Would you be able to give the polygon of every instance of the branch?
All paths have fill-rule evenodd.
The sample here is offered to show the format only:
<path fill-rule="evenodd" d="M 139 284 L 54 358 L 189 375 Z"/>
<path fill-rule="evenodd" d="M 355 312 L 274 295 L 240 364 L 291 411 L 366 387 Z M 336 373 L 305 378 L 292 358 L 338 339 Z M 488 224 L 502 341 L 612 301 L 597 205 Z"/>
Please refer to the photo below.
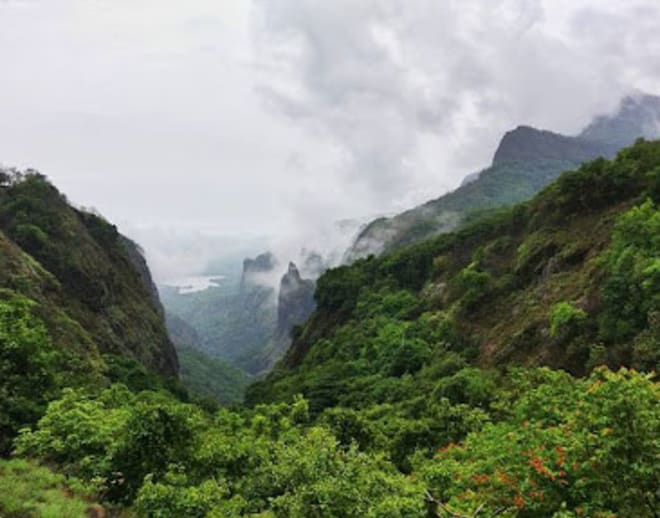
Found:
<path fill-rule="evenodd" d="M 428 490 L 425 490 L 425 496 L 427 504 L 433 504 L 436 508 L 433 512 L 437 518 L 443 518 L 446 516 L 449 518 L 477 518 L 484 510 L 486 503 L 480 504 L 474 512 L 473 514 L 467 515 L 456 512 L 452 510 L 445 504 L 436 499 Z M 493 512 L 490 516 L 490 518 L 494 518 L 512 510 L 512 507 L 501 507 Z M 438 513 L 437 508 L 441 510 L 443 514 Z"/>

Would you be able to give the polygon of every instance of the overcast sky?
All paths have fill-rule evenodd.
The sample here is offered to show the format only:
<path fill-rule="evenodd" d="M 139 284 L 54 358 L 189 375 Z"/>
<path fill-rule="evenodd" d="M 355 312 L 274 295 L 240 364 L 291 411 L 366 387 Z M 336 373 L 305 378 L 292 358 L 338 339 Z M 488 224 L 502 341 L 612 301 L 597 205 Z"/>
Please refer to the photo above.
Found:
<path fill-rule="evenodd" d="M 179 232 L 266 235 L 306 231 L 332 220 L 392 212 L 436 196 L 459 184 L 463 176 L 488 164 L 502 132 L 523 123 L 563 132 L 577 132 L 595 113 L 612 110 L 621 96 L 634 90 L 660 94 L 660 1 L 654 0 L 89 0 L 0 0 L 0 163 L 40 169 L 76 204 L 93 207 L 124 228 L 175 229 Z"/>

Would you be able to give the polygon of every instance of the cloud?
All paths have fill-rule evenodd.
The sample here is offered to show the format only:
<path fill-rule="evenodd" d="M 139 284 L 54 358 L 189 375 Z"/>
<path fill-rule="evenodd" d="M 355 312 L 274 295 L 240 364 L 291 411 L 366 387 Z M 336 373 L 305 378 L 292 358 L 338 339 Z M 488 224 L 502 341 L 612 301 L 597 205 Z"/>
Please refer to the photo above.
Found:
<path fill-rule="evenodd" d="M 436 196 L 449 185 L 457 185 L 460 176 L 487 164 L 502 132 L 523 122 L 558 131 L 577 132 L 595 114 L 613 107 L 622 95 L 638 89 L 660 91 L 657 55 L 660 43 L 660 12 L 654 0 L 630 2 L 610 1 L 501 0 L 485 3 L 479 0 L 433 2 L 426 0 L 374 0 L 321 2 L 312 0 L 258 0 L 254 25 L 261 66 L 266 72 L 259 90 L 266 104 L 293 124 L 304 126 L 317 138 L 326 139 L 342 151 L 341 179 L 347 192 L 360 197 L 368 206 L 391 210 L 408 193 L 417 191 L 417 203 L 435 189 Z"/>
<path fill-rule="evenodd" d="M 271 247 L 297 253 L 306 243 L 335 252 L 347 234 L 333 230 L 332 222 L 349 218 L 363 222 L 376 215 L 397 212 L 440 195 L 459 184 L 464 175 L 487 166 L 503 132 L 521 123 L 559 131 L 576 132 L 595 114 L 613 108 L 621 95 L 636 90 L 660 93 L 660 6 L 656 0 L 260 0 L 235 2 L 155 0 L 120 2 L 109 0 L 12 0 L 0 2 L 0 113 L 0 160 L 3 164 L 39 168 L 75 203 L 94 207 L 122 228 L 163 229 L 165 235 L 140 231 L 140 237 L 162 275 L 204 268 L 202 258 L 223 251 L 221 246 L 192 245 L 179 236 L 191 235 L 203 242 L 209 236 L 278 236 Z M 158 252 L 169 240 L 172 231 L 181 253 Z"/>

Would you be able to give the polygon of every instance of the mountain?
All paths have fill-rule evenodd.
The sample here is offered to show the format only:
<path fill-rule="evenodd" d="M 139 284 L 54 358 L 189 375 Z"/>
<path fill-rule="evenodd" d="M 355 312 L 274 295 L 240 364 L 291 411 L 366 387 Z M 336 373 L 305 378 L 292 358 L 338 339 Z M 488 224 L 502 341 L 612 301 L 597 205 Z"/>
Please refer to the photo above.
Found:
<path fill-rule="evenodd" d="M 580 137 L 584 140 L 604 144 L 612 150 L 617 150 L 630 144 L 631 140 L 639 136 L 657 136 L 660 131 L 660 97 L 649 95 L 640 95 L 632 97 L 623 98 L 616 116 L 603 115 L 598 117 L 593 121 L 581 132 Z"/>
<path fill-rule="evenodd" d="M 211 356 L 203 350 L 202 339 L 195 329 L 181 318 L 171 313 L 166 313 L 166 320 L 168 332 L 176 348 L 180 366 L 180 376 L 182 384 L 195 395 L 209 398 L 222 404 L 238 403 L 242 401 L 245 390 L 250 381 L 250 377 L 242 370 L 232 366 L 229 362 L 220 358 Z"/>
<path fill-rule="evenodd" d="M 291 262 L 286 273 L 281 278 L 278 290 L 277 311 L 277 324 L 271 335 L 270 339 L 264 343 L 260 349 L 253 352 L 252 361 L 261 366 L 261 371 L 257 374 L 264 375 L 284 356 L 291 344 L 292 337 L 298 327 L 305 323 L 316 307 L 314 299 L 315 283 L 312 279 L 303 279 L 296 265 Z"/>
<path fill-rule="evenodd" d="M 584 376 L 594 365 L 629 366 L 648 371 L 660 367 L 660 277 L 657 263 L 660 257 L 660 196 L 660 142 L 641 142 L 623 151 L 611 163 L 601 158 L 564 174 L 530 201 L 476 220 L 454 233 L 450 233 L 380 256 L 357 261 L 352 265 L 329 270 L 318 280 L 316 292 L 317 310 L 297 335 L 288 353 L 266 379 L 248 388 L 249 403 L 284 401 L 301 392 L 315 413 L 336 405 L 358 409 L 368 405 L 397 401 L 404 392 L 407 399 L 424 398 L 454 362 L 493 370 L 513 365 L 548 366 Z"/>
<path fill-rule="evenodd" d="M 314 281 L 302 278 L 298 269 L 294 263 L 289 263 L 288 271 L 281 279 L 278 297 L 278 312 L 277 333 L 280 335 L 288 335 L 293 327 L 304 323 L 309 317 L 315 309 L 314 295 L 315 285 Z"/>
<path fill-rule="evenodd" d="M 99 354 L 115 354 L 134 359 L 158 374 L 176 377 L 178 368 L 176 355 L 165 328 L 162 309 L 145 261 L 138 246 L 118 232 L 116 228 L 99 216 L 73 208 L 45 177 L 35 172 L 15 175 L 0 188 L 0 228 L 5 249 L 2 286 L 33 299 L 68 321 L 65 327 L 72 329 L 80 325 L 81 333 Z M 55 335 L 61 329 L 51 322 Z M 62 343 L 63 348 L 71 345 Z"/>
<path fill-rule="evenodd" d="M 268 371 L 284 354 L 290 344 L 290 334 L 294 326 L 304 323 L 315 307 L 313 298 L 315 282 L 309 279 L 303 279 L 296 265 L 292 263 L 278 281 L 279 263 L 272 253 L 267 252 L 244 260 L 240 280 L 225 279 L 220 285 L 192 293 L 183 293 L 171 288 L 163 290 L 163 299 L 168 311 L 168 323 L 173 336 L 184 334 L 189 346 L 211 357 L 220 359 L 250 375 L 258 375 Z M 314 272 L 324 269 L 321 257 L 313 252 L 303 254 L 306 270 Z"/>
<path fill-rule="evenodd" d="M 275 257 L 270 253 L 264 253 L 252 258 L 245 258 L 240 278 L 228 276 L 218 285 L 204 290 L 188 293 L 180 292 L 177 288 L 166 287 L 162 288 L 162 300 L 171 317 L 183 322 L 196 332 L 199 342 L 193 347 L 209 356 L 225 360 L 232 366 L 251 374 L 257 374 L 266 367 L 260 352 L 273 336 L 277 327 L 277 297 L 276 292 L 277 274 Z"/>
<path fill-rule="evenodd" d="M 340 516 L 353 517 L 532 516 L 555 517 L 656 516 L 660 425 L 660 386 L 654 373 L 660 364 L 660 142 L 639 141 L 610 162 L 600 159 L 566 173 L 527 203 L 482 216 L 455 232 L 325 272 L 317 281 L 314 315 L 293 333 L 293 347 L 266 379 L 250 387 L 247 404 L 221 408 L 167 388 L 155 377 L 116 376 L 113 384 L 76 380 L 66 362 L 59 362 L 37 301 L 6 291 L 0 292 L 0 426 L 9 460 L 0 458 L 0 513 L 4 516 Z M 3 239 L 0 257 L 12 268 L 14 288 L 31 287 L 36 297 L 57 294 L 57 280 L 10 241 Z M 280 282 L 304 302 L 310 285 L 292 264 Z M 217 369 L 206 357 L 183 360 L 181 366 L 193 365 L 202 388 Z M 132 268 L 132 285 L 157 311 L 143 278 Z M 174 319 L 172 335 L 194 343 L 196 334 Z M 52 329 L 83 330 L 62 318 Z M 21 236 L 41 237 L 35 229 L 26 228 Z M 281 322 L 293 322 L 294 313 L 284 312 Z M 63 304 L 46 306 L 52 312 L 68 308 Z M 28 416 L 20 432 L 13 425 Z"/>
<path fill-rule="evenodd" d="M 148 269 L 138 246 L 118 232 L 116 227 L 97 215 L 74 208 L 44 176 L 34 171 L 2 170 L 0 174 L 0 321 L 2 329 L 0 333 L 0 453 L 7 445 L 7 439 L 21 423 L 26 424 L 38 414 L 40 408 L 64 386 L 102 385 L 120 379 L 130 384 L 132 380 L 161 377 L 175 380 L 178 375 L 178 359 L 165 327 L 163 312 Z"/>
<path fill-rule="evenodd" d="M 641 95 L 623 99 L 616 114 L 599 116 L 577 136 L 566 136 L 525 126 L 520 126 L 504 135 L 495 153 L 491 166 L 484 170 L 473 174 L 456 190 L 391 218 L 379 218 L 364 228 L 346 253 L 345 260 L 351 262 L 359 258 L 402 247 L 441 233 L 452 231 L 462 225 L 476 212 L 516 203 L 529 198 L 557 177 L 562 171 L 576 167 L 581 163 L 599 157 L 613 157 L 617 150 L 632 143 L 639 137 L 653 138 L 660 135 L 660 96 Z"/>

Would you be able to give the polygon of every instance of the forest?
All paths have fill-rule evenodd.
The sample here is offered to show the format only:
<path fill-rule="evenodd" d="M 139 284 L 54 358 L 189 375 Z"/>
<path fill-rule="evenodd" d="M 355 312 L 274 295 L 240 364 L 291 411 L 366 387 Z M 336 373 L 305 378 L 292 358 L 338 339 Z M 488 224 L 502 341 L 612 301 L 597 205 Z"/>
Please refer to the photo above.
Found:
<path fill-rule="evenodd" d="M 131 263 L 113 226 L 95 216 L 71 209 L 44 177 L 33 174 L 3 177 L 0 218 L 4 276 L 0 307 L 0 516 L 291 517 L 657 517 L 660 507 L 660 391 L 655 374 L 660 362 L 660 142 L 639 141 L 610 161 L 598 159 L 566 173 L 528 202 L 479 214 L 459 231 L 325 272 L 316 285 L 317 310 L 308 322 L 294 329 L 292 349 L 266 378 L 251 385 L 244 405 L 222 406 L 181 386 L 168 365 L 154 359 L 160 331 L 131 332 L 130 355 L 114 344 L 122 324 L 136 309 L 163 327 L 163 317 Z M 74 247 L 83 247 L 104 261 L 93 266 Z M 70 286 L 89 286 L 89 293 L 74 293 Z"/>

